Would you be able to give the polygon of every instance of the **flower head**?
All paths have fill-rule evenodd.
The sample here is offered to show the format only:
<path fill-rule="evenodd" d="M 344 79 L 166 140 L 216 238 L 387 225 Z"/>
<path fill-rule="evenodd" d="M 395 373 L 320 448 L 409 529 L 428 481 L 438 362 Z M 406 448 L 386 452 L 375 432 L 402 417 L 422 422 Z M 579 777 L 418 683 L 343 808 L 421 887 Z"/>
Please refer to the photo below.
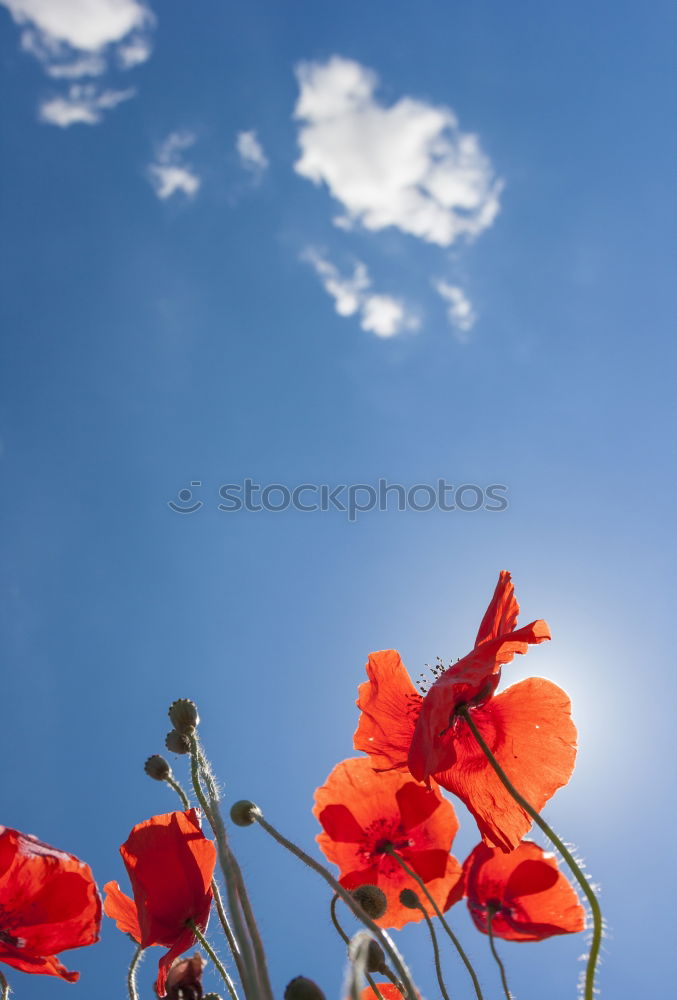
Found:
<path fill-rule="evenodd" d="M 134 900 L 125 895 L 114 881 L 106 885 L 105 913 L 115 919 L 119 929 L 129 934 L 143 946 L 161 945 L 170 949 L 160 961 L 156 988 L 159 996 L 165 996 L 167 974 L 174 960 L 197 941 L 190 925 L 191 920 L 202 932 L 207 925 L 212 899 L 211 883 L 216 861 L 216 847 L 201 831 L 198 814 L 195 809 L 156 816 L 134 827 L 120 851 L 132 885 Z"/>
<path fill-rule="evenodd" d="M 486 842 L 512 851 L 530 827 L 531 819 L 502 786 L 458 710 L 467 709 L 496 758 L 530 804 L 538 811 L 570 777 L 575 761 L 576 730 L 571 719 L 569 698 L 558 686 L 541 678 L 529 678 L 495 695 L 503 666 L 530 647 L 551 638 L 547 624 L 542 619 L 515 630 L 519 610 L 509 572 L 503 571 L 477 634 L 474 650 L 442 672 L 423 697 L 414 687 L 396 650 L 388 650 L 371 654 L 367 666 L 368 681 L 360 686 L 357 705 L 362 711 L 355 739 L 355 748 L 370 754 L 374 767 L 409 771 L 416 780 L 429 782 L 432 775 L 438 783 L 461 798 L 475 818 Z"/>
<path fill-rule="evenodd" d="M 14 829 L 0 827 L 0 961 L 23 972 L 53 975 L 74 983 L 80 973 L 67 970 L 55 955 L 64 950 L 91 944 L 98 940 L 101 917 L 101 902 L 90 868 L 74 856 L 58 850 Z"/>
<path fill-rule="evenodd" d="M 411 780 L 410 776 L 395 772 L 375 772 L 368 758 L 352 758 L 339 763 L 316 793 L 314 813 L 324 830 L 317 838 L 320 848 L 328 859 L 339 866 L 339 882 L 349 891 L 364 884 L 377 885 L 387 896 L 387 908 L 384 915 L 376 921 L 380 926 L 399 928 L 408 922 L 422 919 L 423 913 L 406 909 L 398 900 L 402 888 L 417 886 L 393 855 L 400 857 L 423 881 L 442 911 L 460 898 L 460 864 L 449 854 L 458 824 L 452 805 L 443 798 L 435 787 L 428 789 Z"/>
<path fill-rule="evenodd" d="M 491 931 L 495 936 L 514 941 L 537 941 L 556 935 L 582 931 L 585 926 L 585 912 L 568 880 L 558 869 L 554 855 L 547 853 L 535 843 L 524 841 L 509 855 L 480 843 L 466 860 L 463 867 L 465 887 L 464 891 L 473 920 L 477 928 L 484 933 L 488 933 L 488 917 L 491 912 Z"/>

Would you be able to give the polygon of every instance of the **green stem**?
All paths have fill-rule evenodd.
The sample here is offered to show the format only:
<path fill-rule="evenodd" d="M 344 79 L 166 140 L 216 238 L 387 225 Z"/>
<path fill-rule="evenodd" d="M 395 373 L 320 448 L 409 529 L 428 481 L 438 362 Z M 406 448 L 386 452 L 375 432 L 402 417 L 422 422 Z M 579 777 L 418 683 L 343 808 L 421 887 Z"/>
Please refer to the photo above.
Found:
<path fill-rule="evenodd" d="M 424 916 L 430 935 L 433 947 L 434 955 L 434 962 L 439 986 L 444 1000 L 450 1000 L 443 977 L 441 965 L 439 948 L 436 934 L 430 917 L 421 903 L 420 909 Z"/>
<path fill-rule="evenodd" d="M 185 811 L 189 810 L 190 806 L 189 800 L 185 792 L 179 783 L 173 776 L 169 776 L 164 779 L 166 784 L 178 795 Z"/>
<path fill-rule="evenodd" d="M 253 949 L 256 973 L 259 979 L 263 996 L 273 1000 L 272 989 L 269 978 L 265 951 L 240 867 L 233 853 L 228 846 L 230 861 L 237 892 Z M 200 771 L 205 782 L 213 814 L 219 818 L 225 839 L 225 827 L 222 820 L 220 810 L 220 801 L 217 788 L 208 762 L 197 739 L 195 743 Z"/>
<path fill-rule="evenodd" d="M 407 874 L 414 880 L 425 895 L 448 936 L 454 945 L 471 978 L 478 1000 L 484 1000 L 480 984 L 474 969 L 459 940 L 451 929 L 434 899 L 423 881 L 418 875 L 392 848 L 388 848 L 387 853 L 394 858 Z"/>
<path fill-rule="evenodd" d="M 502 985 L 506 1000 L 514 1000 L 513 996 L 510 991 L 508 985 L 505 967 L 496 949 L 492 928 L 493 917 L 495 912 L 493 908 L 489 906 L 487 912 L 487 931 L 491 950 L 494 958 L 498 966 L 500 973 Z"/>
<path fill-rule="evenodd" d="M 212 879 L 211 886 L 218 916 L 232 955 L 236 964 L 241 981 L 242 979 L 242 957 L 236 940 L 224 907 L 219 887 L 215 879 Z"/>
<path fill-rule="evenodd" d="M 232 1000 L 239 1000 L 232 980 L 224 966 L 193 919 L 189 919 L 188 923 L 196 938 L 215 966 L 224 981 Z"/>
<path fill-rule="evenodd" d="M 232 866 L 232 856 L 227 840 L 224 824 L 218 808 L 213 811 L 205 795 L 200 781 L 199 752 L 195 736 L 190 736 L 190 751 L 191 776 L 194 792 L 215 836 L 220 864 L 225 879 L 230 911 L 234 926 L 234 933 L 239 949 L 242 965 L 238 966 L 242 985 L 247 1000 L 259 1000 L 260 994 L 256 965 L 251 942 L 245 925 Z"/>
<path fill-rule="evenodd" d="M 458 713 L 466 722 L 481 749 L 503 785 L 513 798 L 524 810 L 554 845 L 569 867 L 589 904 L 593 919 L 593 931 L 585 978 L 584 996 L 585 1000 L 594 1000 L 595 986 L 595 974 L 601 946 L 603 923 L 600 905 L 587 879 L 571 853 L 550 826 L 525 798 L 519 793 L 505 773 L 493 754 L 473 720 L 466 705 L 458 709 Z"/>
<path fill-rule="evenodd" d="M 417 992 L 409 971 L 403 959 L 390 936 L 369 918 L 348 892 L 333 877 L 330 872 L 281 834 L 265 820 L 259 807 L 253 807 L 251 816 L 270 836 L 323 878 L 330 887 L 346 904 L 357 918 L 366 926 L 389 955 L 405 987 L 409 1000 L 417 1000 Z"/>
<path fill-rule="evenodd" d="M 350 946 L 350 938 L 346 935 L 339 922 L 336 912 L 336 904 L 339 898 L 336 892 L 331 900 L 330 909 L 330 915 L 334 927 L 347 946 Z M 366 979 L 374 994 L 377 1000 L 384 1000 L 384 999 L 371 975 L 366 972 Z"/>
<path fill-rule="evenodd" d="M 139 1000 L 138 995 L 136 981 L 136 971 L 144 949 L 139 944 L 133 955 L 128 969 L 127 978 L 127 983 L 129 1000 Z"/>
<path fill-rule="evenodd" d="M 9 1000 L 10 992 L 10 988 L 7 980 L 0 970 L 0 1000 Z"/>

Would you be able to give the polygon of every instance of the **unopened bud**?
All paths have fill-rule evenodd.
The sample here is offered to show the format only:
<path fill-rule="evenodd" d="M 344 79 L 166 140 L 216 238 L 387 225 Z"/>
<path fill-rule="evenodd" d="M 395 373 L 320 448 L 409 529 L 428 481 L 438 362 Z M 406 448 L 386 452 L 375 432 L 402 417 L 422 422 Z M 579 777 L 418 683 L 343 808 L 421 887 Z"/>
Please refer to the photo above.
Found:
<path fill-rule="evenodd" d="M 172 775 L 171 768 L 168 762 L 160 755 L 155 754 L 148 758 L 144 765 L 144 770 L 147 775 L 157 781 L 164 781 Z"/>
<path fill-rule="evenodd" d="M 257 806 L 252 802 L 248 800 L 239 800 L 231 807 L 230 814 L 231 819 L 234 824 L 241 827 L 245 827 L 251 825 L 255 822 L 255 815 L 258 810 Z"/>
<path fill-rule="evenodd" d="M 192 735 L 199 722 L 197 707 L 194 702 L 188 699 L 178 699 L 172 703 L 168 711 L 169 718 L 177 732 L 183 735 Z"/>
<path fill-rule="evenodd" d="M 284 1000 L 326 1000 L 325 995 L 319 987 L 313 981 L 302 976 L 298 976 L 291 980 L 285 989 Z"/>
<path fill-rule="evenodd" d="M 385 975 L 387 968 L 385 960 L 385 955 L 383 950 L 378 942 L 372 939 L 369 944 L 367 959 L 367 972 L 377 972 Z"/>
<path fill-rule="evenodd" d="M 407 888 L 402 890 L 399 897 L 400 903 L 407 908 L 412 909 L 420 909 L 421 905 L 417 895 L 411 888 Z"/>
<path fill-rule="evenodd" d="M 165 741 L 165 745 L 170 752 L 181 754 L 186 754 L 190 752 L 190 741 L 186 735 L 181 734 L 176 730 L 172 730 L 167 735 Z"/>
<path fill-rule="evenodd" d="M 366 884 L 360 886 L 353 890 L 351 894 L 353 898 L 370 918 L 376 920 L 383 916 L 387 908 L 387 898 L 384 892 L 377 886 L 370 884 Z"/>

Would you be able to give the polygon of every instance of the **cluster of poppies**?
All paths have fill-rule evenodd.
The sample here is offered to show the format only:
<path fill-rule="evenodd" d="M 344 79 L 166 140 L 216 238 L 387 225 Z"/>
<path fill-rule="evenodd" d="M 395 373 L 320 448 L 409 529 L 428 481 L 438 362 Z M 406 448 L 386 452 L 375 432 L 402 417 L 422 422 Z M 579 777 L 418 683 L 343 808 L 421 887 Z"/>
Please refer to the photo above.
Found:
<path fill-rule="evenodd" d="M 353 894 L 362 887 L 375 887 L 381 899 L 374 922 L 377 927 L 400 929 L 405 923 L 443 914 L 465 897 L 475 926 L 488 935 L 515 941 L 534 941 L 583 929 L 586 914 L 552 854 L 524 838 L 533 819 L 499 776 L 502 770 L 536 811 L 568 780 L 574 768 L 576 737 L 567 694 L 547 680 L 533 677 L 496 694 L 504 665 L 551 636 L 544 620 L 517 629 L 518 606 L 509 574 L 502 572 L 471 652 L 448 667 L 438 663 L 428 690 L 416 690 L 396 650 L 371 654 L 357 703 L 361 712 L 353 746 L 364 755 L 339 763 L 316 793 L 314 812 L 322 828 L 317 841 L 326 858 L 339 867 L 339 887 Z M 130 897 L 114 882 L 106 883 L 104 911 L 137 943 L 137 956 L 150 945 L 168 949 L 158 962 L 157 996 L 202 998 L 202 957 L 180 958 L 197 941 L 209 950 L 204 934 L 217 890 L 214 875 L 218 853 L 223 863 L 223 851 L 202 831 L 200 811 L 189 808 L 152 817 L 134 827 L 120 850 L 133 890 Z M 74 857 L 14 830 L 0 827 L 0 962 L 25 972 L 52 975 L 73 982 L 79 977 L 59 962 L 59 952 L 98 941 L 102 906 L 90 868 Z M 462 865 L 450 854 L 459 823 L 443 788 L 460 798 L 477 822 L 482 839 Z M 192 734 L 198 719 L 191 702 L 180 702 L 174 714 L 187 724 L 170 735 L 169 748 L 191 754 L 196 768 L 206 766 Z M 166 761 L 155 756 L 148 773 L 178 790 Z M 397 979 L 364 993 L 364 997 L 402 998 Z M 251 821 L 248 802 L 246 806 L 243 826 Z M 212 811 L 206 813 L 219 839 Z"/>
<path fill-rule="evenodd" d="M 423 918 L 423 910 L 407 908 L 400 900 L 402 889 L 418 889 L 421 881 L 442 913 L 465 895 L 476 927 L 487 933 L 487 914 L 491 911 L 493 935 L 511 940 L 531 941 L 584 929 L 585 914 L 572 887 L 558 869 L 553 855 L 522 839 L 533 823 L 529 815 L 509 793 L 471 731 L 468 715 L 500 766 L 537 811 L 568 781 L 575 763 L 576 735 L 567 694 L 547 679 L 529 678 L 496 695 L 503 667 L 531 646 L 551 638 L 547 624 L 542 619 L 516 629 L 519 610 L 509 572 L 501 572 L 495 592 L 481 623 L 472 651 L 449 667 L 435 666 L 430 689 L 419 693 L 395 649 L 372 653 L 367 664 L 368 679 L 359 689 L 360 718 L 354 741 L 355 748 L 369 756 L 348 759 L 336 766 L 316 795 L 315 813 L 324 830 L 317 839 L 326 857 L 340 867 L 340 882 L 349 889 L 368 882 L 384 890 L 389 904 L 379 924 L 393 929 Z M 459 825 L 452 804 L 441 795 L 440 786 L 459 797 L 476 819 L 482 840 L 462 865 L 449 853 Z"/>

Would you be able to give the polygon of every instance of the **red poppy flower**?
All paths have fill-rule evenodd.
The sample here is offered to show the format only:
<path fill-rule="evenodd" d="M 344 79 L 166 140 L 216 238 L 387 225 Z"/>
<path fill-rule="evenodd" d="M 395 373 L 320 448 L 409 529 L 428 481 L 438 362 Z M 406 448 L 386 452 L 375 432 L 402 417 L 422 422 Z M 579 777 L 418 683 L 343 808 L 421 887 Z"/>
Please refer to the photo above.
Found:
<path fill-rule="evenodd" d="M 420 888 L 387 851 L 392 848 L 422 880 L 443 912 L 461 897 L 460 864 L 449 854 L 458 824 L 452 805 L 441 796 L 435 787 L 428 789 L 397 772 L 381 773 L 375 771 L 367 757 L 344 760 L 334 768 L 324 785 L 316 790 L 314 814 L 325 830 L 317 838 L 321 851 L 340 868 L 339 882 L 349 891 L 363 884 L 377 885 L 387 896 L 387 911 L 376 923 L 384 927 L 400 928 L 406 923 L 423 919 L 422 912 L 403 907 L 398 897 L 403 888 L 412 888 L 421 897 Z"/>
<path fill-rule="evenodd" d="M 362 711 L 355 739 L 355 748 L 370 754 L 374 767 L 385 769 L 408 769 L 415 779 L 428 782 L 432 774 L 438 783 L 461 798 L 476 819 L 484 840 L 507 851 L 514 849 L 531 825 L 531 819 L 503 787 L 457 709 L 464 705 L 470 712 L 475 724 L 503 768 L 530 804 L 539 811 L 556 790 L 567 782 L 574 768 L 577 732 L 570 716 L 570 700 L 560 688 L 543 678 L 529 678 L 494 696 L 503 668 L 517 654 L 551 637 L 547 624 L 541 619 L 515 631 L 519 610 L 509 572 L 502 572 L 471 652 L 439 675 L 424 698 L 414 687 L 396 650 L 372 653 L 367 664 L 368 681 L 360 686 L 357 704 Z"/>
<path fill-rule="evenodd" d="M 166 978 L 173 961 L 197 941 L 188 923 L 191 919 L 202 932 L 208 921 L 212 899 L 211 883 L 216 861 L 215 845 L 202 834 L 197 811 L 192 809 L 185 812 L 176 812 L 156 816 L 134 827 L 120 851 L 132 884 L 134 900 L 125 895 L 114 882 L 106 885 L 105 913 L 116 920 L 118 928 L 131 935 L 145 948 L 155 944 L 170 948 L 160 961 L 156 988 L 159 996 L 166 996 Z"/>
<path fill-rule="evenodd" d="M 491 934 L 508 940 L 519 941 L 537 941 L 556 935 L 582 931 L 585 927 L 585 912 L 572 886 L 558 868 L 554 855 L 546 852 L 536 844 L 528 841 L 522 843 L 509 855 L 480 843 L 463 863 L 465 894 L 474 923 L 481 932 L 487 933 L 488 909 L 492 911 Z"/>
<path fill-rule="evenodd" d="M 390 983 L 377 983 L 375 984 L 384 1000 L 403 1000 L 403 994 L 397 987 Z M 369 985 L 361 991 L 360 1000 L 377 1000 L 377 995 Z"/>
<path fill-rule="evenodd" d="M 0 962 L 25 972 L 57 976 L 70 982 L 76 982 L 80 973 L 67 970 L 55 955 L 67 949 L 88 945 L 98 941 L 101 917 L 101 902 L 90 868 L 74 856 L 58 850 L 14 829 L 0 827 Z"/>

